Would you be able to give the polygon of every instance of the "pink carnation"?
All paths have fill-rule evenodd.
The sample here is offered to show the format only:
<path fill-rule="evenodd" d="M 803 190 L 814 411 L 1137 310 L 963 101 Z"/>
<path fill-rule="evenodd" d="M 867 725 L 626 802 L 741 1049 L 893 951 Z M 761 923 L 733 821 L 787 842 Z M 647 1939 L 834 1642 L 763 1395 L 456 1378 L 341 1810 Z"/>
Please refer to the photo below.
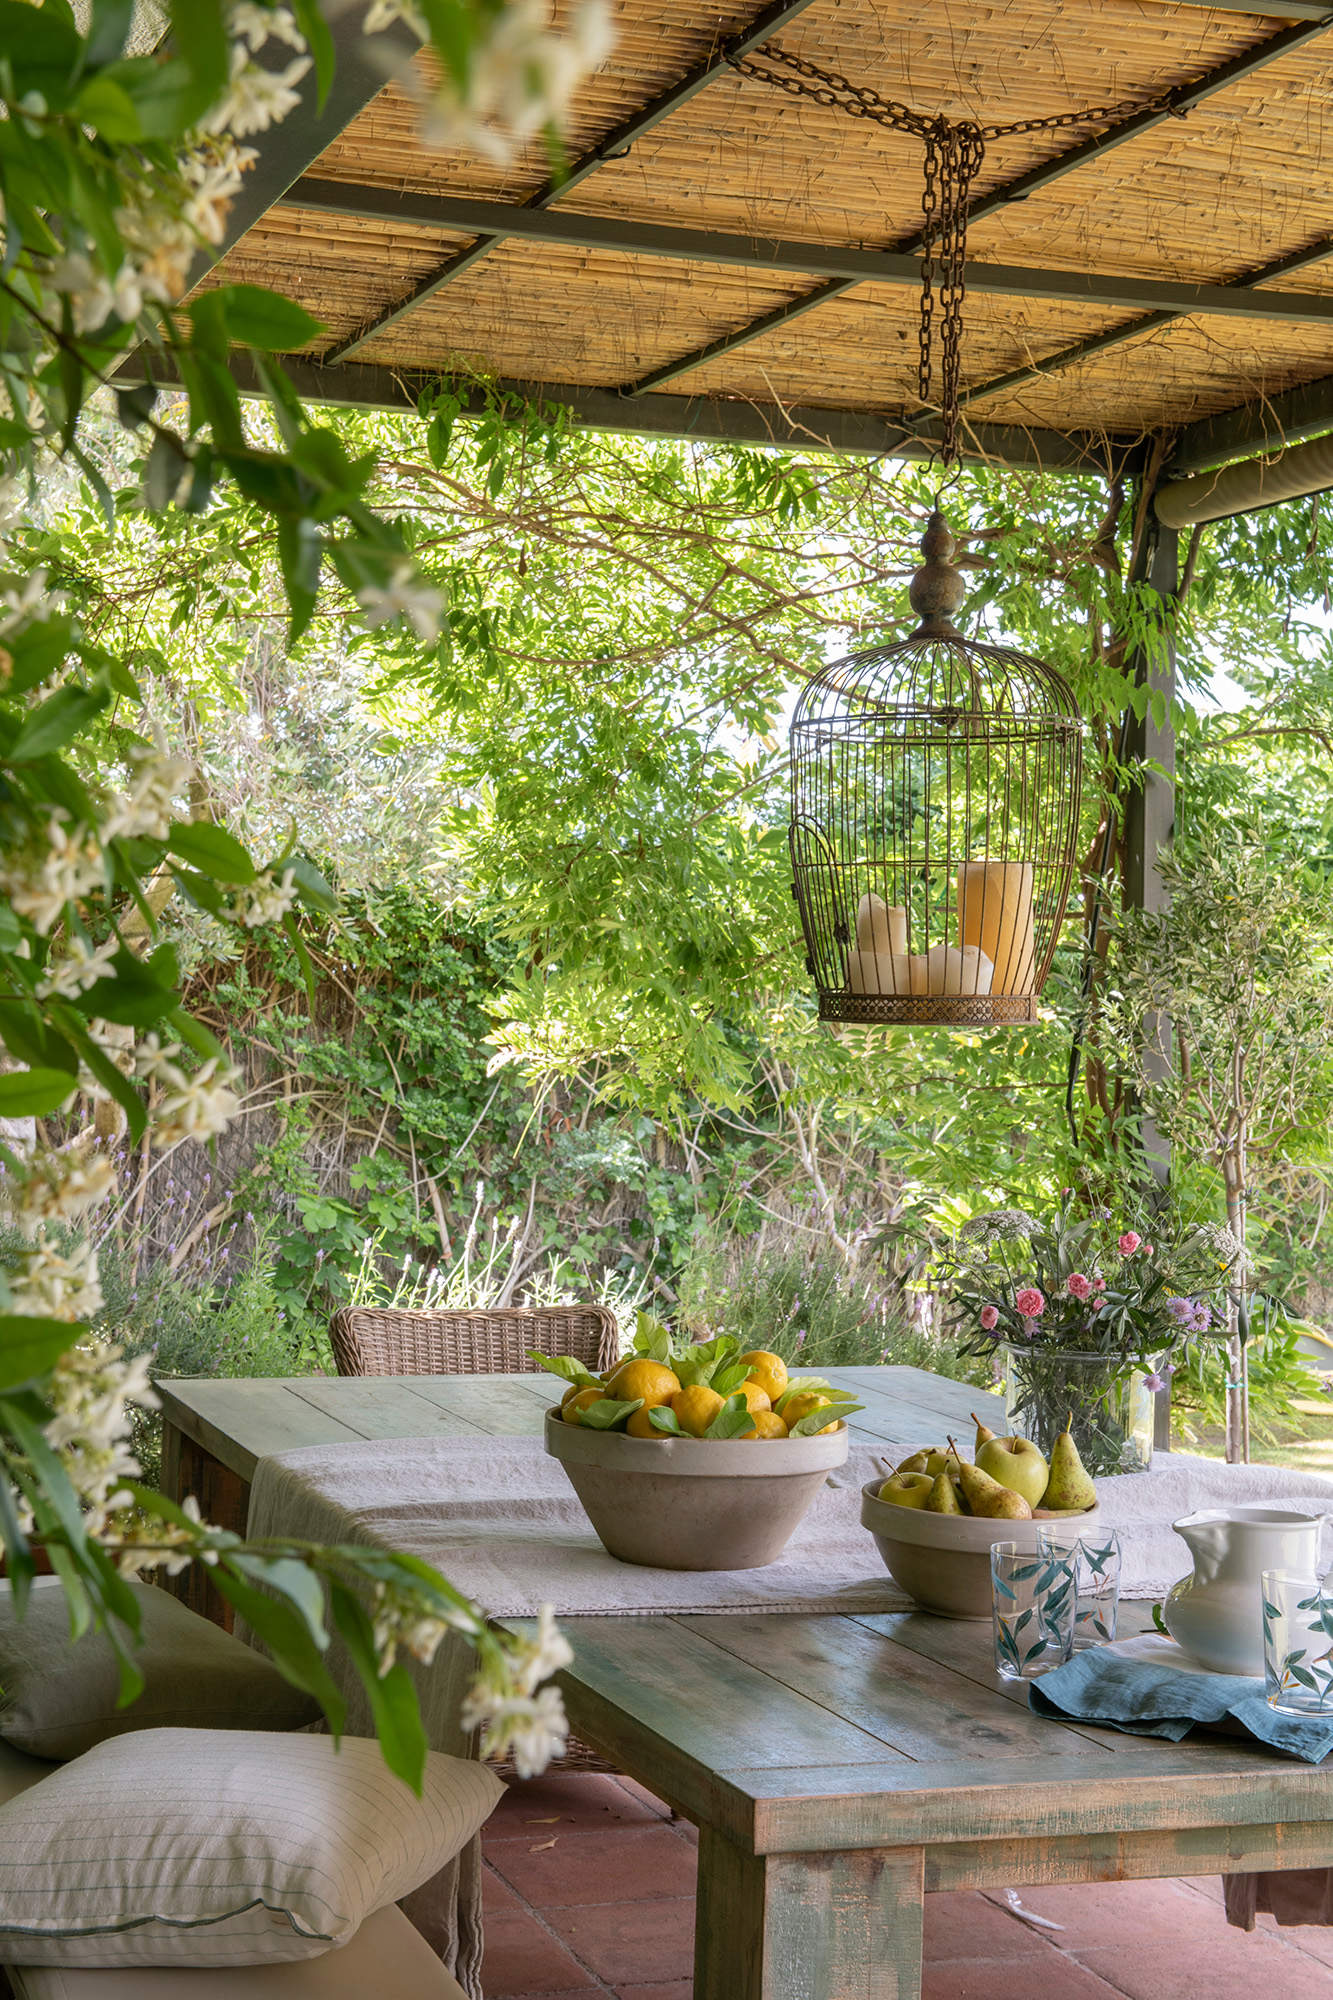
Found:
<path fill-rule="evenodd" d="M 980 1310 L 980 1325 L 986 1331 L 992 1331 L 997 1325 L 999 1316 L 997 1308 L 991 1304 L 987 1304 Z"/>
<path fill-rule="evenodd" d="M 1070 1296 L 1080 1301 L 1087 1300 L 1091 1295 L 1093 1288 L 1091 1281 L 1083 1273 L 1071 1273 L 1068 1279 L 1066 1288 Z"/>
<path fill-rule="evenodd" d="M 1093 1289 L 1100 1292 L 1106 1288 L 1106 1282 L 1105 1278 L 1099 1275 L 1093 1279 Z"/>
<path fill-rule="evenodd" d="M 1016 1310 L 1025 1317 L 1032 1318 L 1040 1315 L 1044 1309 L 1045 1301 L 1043 1294 L 1035 1287 L 1027 1287 L 1016 1293 L 1014 1301 Z"/>
<path fill-rule="evenodd" d="M 1135 1231 L 1127 1231 L 1118 1238 L 1118 1248 L 1123 1256 L 1132 1256 L 1139 1249 L 1142 1239 Z"/>
<path fill-rule="evenodd" d="M 1154 1245 L 1150 1242 L 1143 1246 L 1145 1256 L 1151 1257 L 1154 1253 Z"/>

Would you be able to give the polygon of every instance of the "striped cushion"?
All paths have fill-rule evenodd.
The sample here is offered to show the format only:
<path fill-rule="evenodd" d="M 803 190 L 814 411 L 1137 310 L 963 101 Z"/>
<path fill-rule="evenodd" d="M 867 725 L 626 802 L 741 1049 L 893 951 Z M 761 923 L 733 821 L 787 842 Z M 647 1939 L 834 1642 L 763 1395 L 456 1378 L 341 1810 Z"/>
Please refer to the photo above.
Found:
<path fill-rule="evenodd" d="M 349 1940 L 367 1915 L 407 1895 L 451 1859 L 477 1832 L 503 1791 L 498 1779 L 482 1764 L 430 1753 L 420 1800 L 389 1771 L 374 1740 L 315 1736 L 191 1729 L 146 1731 L 105 1742 L 0 1807 L 0 1960 L 27 1965 L 103 1966 L 244 1965 L 312 1957 Z"/>

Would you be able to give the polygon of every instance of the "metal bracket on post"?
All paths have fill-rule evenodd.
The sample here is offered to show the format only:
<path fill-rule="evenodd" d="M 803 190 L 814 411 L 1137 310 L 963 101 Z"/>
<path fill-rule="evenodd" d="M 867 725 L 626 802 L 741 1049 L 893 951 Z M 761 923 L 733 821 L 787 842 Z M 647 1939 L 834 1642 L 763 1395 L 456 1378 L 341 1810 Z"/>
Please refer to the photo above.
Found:
<path fill-rule="evenodd" d="M 1175 696 L 1175 648 L 1171 615 L 1179 592 L 1179 532 L 1158 522 L 1148 496 L 1146 507 L 1144 546 L 1134 579 L 1145 584 L 1161 600 L 1163 640 L 1154 657 L 1137 648 L 1130 662 L 1136 681 L 1163 697 L 1166 705 L 1160 724 L 1149 706 L 1142 719 L 1131 715 L 1126 738 L 1127 757 L 1140 765 L 1143 781 L 1131 793 L 1126 804 L 1124 882 L 1126 905 L 1151 912 L 1165 909 L 1170 895 L 1161 875 L 1159 857 L 1172 840 L 1175 820 L 1175 737 L 1169 708 Z M 1143 1114 L 1139 1123 L 1139 1136 L 1146 1163 L 1156 1183 L 1165 1188 L 1170 1172 L 1170 1147 L 1151 1118 Z M 1148 1066 L 1164 1073 L 1170 1062 L 1170 1024 L 1152 1022 Z M 1170 1385 L 1157 1393 L 1155 1416 L 1155 1448 L 1170 1449 Z"/>

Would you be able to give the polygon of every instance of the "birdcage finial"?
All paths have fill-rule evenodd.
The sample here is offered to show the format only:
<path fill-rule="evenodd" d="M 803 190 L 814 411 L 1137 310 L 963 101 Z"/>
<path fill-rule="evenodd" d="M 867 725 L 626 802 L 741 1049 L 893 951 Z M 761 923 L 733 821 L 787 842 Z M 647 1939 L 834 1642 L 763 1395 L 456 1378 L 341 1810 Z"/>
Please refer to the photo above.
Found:
<path fill-rule="evenodd" d="M 937 509 L 930 516 L 920 547 L 927 561 L 914 573 L 909 590 L 909 602 L 921 621 L 913 637 L 958 636 L 952 615 L 959 610 L 968 592 L 963 575 L 950 563 L 957 544 L 943 514 Z"/>

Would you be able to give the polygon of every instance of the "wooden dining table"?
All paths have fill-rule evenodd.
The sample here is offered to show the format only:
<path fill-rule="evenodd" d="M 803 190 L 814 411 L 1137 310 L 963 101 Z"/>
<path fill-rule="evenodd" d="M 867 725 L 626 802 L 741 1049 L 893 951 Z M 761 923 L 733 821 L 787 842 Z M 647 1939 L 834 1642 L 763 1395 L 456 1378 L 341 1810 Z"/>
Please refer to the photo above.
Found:
<path fill-rule="evenodd" d="M 923 1894 L 932 1891 L 1333 1865 L 1333 1771 L 1289 1760 L 1248 1740 L 1198 1733 L 1179 1744 L 1034 1715 L 1024 1686 L 996 1677 L 989 1625 L 903 1612 L 833 1616 L 791 1613 L 562 1617 L 576 1658 L 560 1678 L 572 1727 L 600 1753 L 700 1827 L 694 2000 L 919 2000 Z M 163 1383 L 166 1487 L 177 1497 L 194 1490 L 211 1518 L 243 1528 L 245 1493 L 259 1457 L 301 1445 L 369 1438 L 538 1434 L 551 1388 L 538 1376 Z M 853 1430 L 890 1456 L 962 1429 L 972 1409 L 995 1424 L 998 1401 L 918 1369 L 827 1370 L 866 1403 Z M 1147 1605 L 1122 1606 L 1122 1630 L 1148 1626 Z"/>

